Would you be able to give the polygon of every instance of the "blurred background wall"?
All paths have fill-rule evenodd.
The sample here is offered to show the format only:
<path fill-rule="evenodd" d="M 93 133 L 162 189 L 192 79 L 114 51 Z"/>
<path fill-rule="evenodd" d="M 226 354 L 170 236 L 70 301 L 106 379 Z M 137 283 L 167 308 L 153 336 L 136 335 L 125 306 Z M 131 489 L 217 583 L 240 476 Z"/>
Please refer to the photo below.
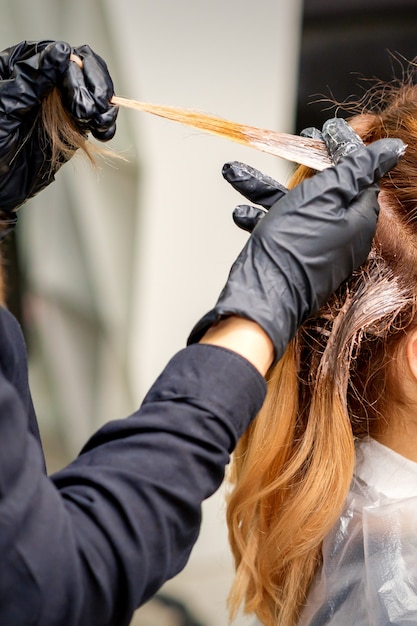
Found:
<path fill-rule="evenodd" d="M 185 345 L 187 335 L 197 319 L 213 305 L 234 259 L 247 238 L 232 224 L 231 211 L 241 199 L 221 178 L 221 167 L 228 159 L 245 161 L 286 183 L 291 166 L 268 155 L 141 113 L 121 109 L 118 120 L 118 133 L 111 145 L 128 159 L 102 164 L 98 173 L 76 157 L 58 173 L 55 183 L 21 210 L 17 232 L 7 243 L 10 282 L 9 305 L 21 321 L 29 346 L 31 383 L 50 471 L 54 471 L 75 456 L 89 435 L 105 421 L 124 417 L 137 408 L 147 389 L 171 356 Z M 117 94 L 149 102 L 194 108 L 241 122 L 292 133 L 308 125 L 320 126 L 332 112 L 316 100 L 333 96 L 339 100 L 362 93 L 359 76 L 391 78 L 393 63 L 387 49 L 409 59 L 415 55 L 416 5 L 410 0 L 260 0 L 200 1 L 180 0 L 97 0 L 65 2 L 61 0 L 0 0 L 2 49 L 23 39 L 63 39 L 74 45 L 89 43 L 108 63 Z M 162 589 L 165 596 L 138 611 L 134 621 L 137 626 L 227 626 L 225 602 L 232 575 L 224 522 L 223 490 L 204 503 L 202 534 L 184 571 Z M 253 622 L 242 617 L 235 622 L 239 626 Z"/>
<path fill-rule="evenodd" d="M 417 54 L 416 36 L 417 16 L 417 3 L 412 0 L 330 0 L 303 0 L 300 43 L 299 76 L 297 84 L 297 99 L 296 132 L 310 125 L 320 127 L 325 120 L 336 111 L 339 116 L 347 116 L 343 108 L 329 107 L 330 101 L 342 103 L 348 101 L 357 102 L 375 84 L 375 80 L 390 82 L 394 76 L 401 78 L 402 72 Z"/>

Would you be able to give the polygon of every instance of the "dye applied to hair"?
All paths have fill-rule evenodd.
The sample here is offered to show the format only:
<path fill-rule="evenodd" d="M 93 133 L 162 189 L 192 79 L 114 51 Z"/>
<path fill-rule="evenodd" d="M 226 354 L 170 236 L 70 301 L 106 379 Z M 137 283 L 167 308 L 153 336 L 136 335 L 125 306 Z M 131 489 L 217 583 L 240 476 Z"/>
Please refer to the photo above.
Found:
<path fill-rule="evenodd" d="M 332 165 L 323 141 L 246 125 L 188 109 L 156 105 L 114 96 L 111 101 L 116 105 L 149 113 L 223 137 L 244 145 L 267 153 L 320 171 Z"/>

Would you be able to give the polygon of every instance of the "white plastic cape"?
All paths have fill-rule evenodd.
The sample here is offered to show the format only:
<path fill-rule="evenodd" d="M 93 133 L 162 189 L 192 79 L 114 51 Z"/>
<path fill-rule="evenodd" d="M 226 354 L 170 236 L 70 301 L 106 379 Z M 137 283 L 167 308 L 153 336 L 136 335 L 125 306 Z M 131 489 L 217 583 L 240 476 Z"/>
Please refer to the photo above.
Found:
<path fill-rule="evenodd" d="M 356 443 L 355 475 L 341 516 L 323 543 L 323 565 L 315 578 L 297 626 L 394 626 L 417 625 L 417 464 L 371 438 L 366 438 Z"/>
<path fill-rule="evenodd" d="M 331 533 L 326 537 L 323 547 L 323 566 L 312 586 L 307 603 L 298 626 L 384 626 L 417 625 L 417 497 L 410 497 L 398 500 L 384 496 L 358 478 L 354 478 L 343 513 Z"/>

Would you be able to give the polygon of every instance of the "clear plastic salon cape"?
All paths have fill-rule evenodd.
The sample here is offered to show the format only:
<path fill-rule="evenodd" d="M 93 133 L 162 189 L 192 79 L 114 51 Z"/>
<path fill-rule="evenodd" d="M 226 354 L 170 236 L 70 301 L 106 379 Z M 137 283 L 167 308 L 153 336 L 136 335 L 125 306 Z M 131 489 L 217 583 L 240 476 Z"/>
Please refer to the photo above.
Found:
<path fill-rule="evenodd" d="M 357 452 L 357 465 L 349 494 L 342 515 L 323 543 L 323 565 L 311 587 L 304 610 L 301 615 L 299 626 L 360 626 L 417 625 L 417 463 L 408 460 L 373 440 L 361 443 Z"/>

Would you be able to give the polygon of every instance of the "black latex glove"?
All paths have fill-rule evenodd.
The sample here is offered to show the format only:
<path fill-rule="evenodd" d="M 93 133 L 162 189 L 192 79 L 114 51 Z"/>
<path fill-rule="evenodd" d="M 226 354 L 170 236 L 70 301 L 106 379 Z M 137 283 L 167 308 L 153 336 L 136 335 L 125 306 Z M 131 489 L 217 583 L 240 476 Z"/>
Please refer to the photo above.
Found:
<path fill-rule="evenodd" d="M 232 217 L 236 225 L 243 230 L 251 232 L 272 206 L 288 193 L 288 189 L 277 181 L 254 168 L 244 163 L 234 161 L 223 166 L 222 173 L 223 177 L 239 192 L 248 200 L 253 203 L 260 205 L 263 209 L 254 206 L 246 205 L 238 205 L 233 211 Z"/>
<path fill-rule="evenodd" d="M 263 328 L 274 344 L 276 360 L 281 357 L 288 343 L 304 320 L 319 308 L 346 278 L 367 258 L 375 231 L 379 209 L 377 198 L 379 189 L 377 181 L 398 162 L 405 149 L 404 143 L 396 139 L 382 139 L 367 147 L 361 146 L 342 159 L 338 165 L 327 169 L 302 183 L 279 199 L 259 222 L 232 268 L 227 282 L 214 308 L 199 321 L 191 333 L 188 343 L 197 342 L 211 325 L 224 317 L 235 315 L 255 321 Z"/>
<path fill-rule="evenodd" d="M 72 49 L 67 43 L 51 41 L 29 42 L 25 41 L 0 53 L 0 221 L 4 224 L 8 220 L 15 221 L 17 217 L 13 213 L 25 200 L 33 196 L 53 181 L 58 167 L 51 171 L 50 162 L 50 146 L 48 140 L 41 131 L 40 108 L 42 101 L 56 85 L 61 90 L 64 104 L 83 133 L 91 131 L 98 139 L 108 140 L 114 135 L 117 110 L 110 102 L 113 92 L 113 84 L 104 61 L 87 46 Z M 83 69 L 69 59 L 72 52 L 83 58 Z"/>
<path fill-rule="evenodd" d="M 238 162 L 226 163 L 221 172 L 226 180 L 249 201 L 258 204 L 267 210 L 288 192 L 287 188 L 272 178 L 246 164 Z M 338 118 L 333 118 L 325 121 L 322 132 L 313 126 L 302 130 L 299 135 L 324 141 L 330 157 L 334 164 L 338 163 L 340 159 L 364 144 L 360 138 L 344 119 Z M 233 220 L 241 229 L 251 232 L 259 221 L 265 216 L 265 211 L 256 207 L 245 205 L 238 205 L 233 212 Z"/>
<path fill-rule="evenodd" d="M 90 131 L 95 138 L 101 141 L 107 141 L 113 138 L 116 131 L 116 119 L 118 111 L 118 107 L 111 104 L 110 100 L 114 94 L 114 87 L 105 62 L 99 55 L 95 54 L 88 45 L 72 48 L 72 52 L 82 60 L 82 69 L 75 63 L 70 63 L 60 86 L 64 104 L 80 127 L 86 131 Z"/>

